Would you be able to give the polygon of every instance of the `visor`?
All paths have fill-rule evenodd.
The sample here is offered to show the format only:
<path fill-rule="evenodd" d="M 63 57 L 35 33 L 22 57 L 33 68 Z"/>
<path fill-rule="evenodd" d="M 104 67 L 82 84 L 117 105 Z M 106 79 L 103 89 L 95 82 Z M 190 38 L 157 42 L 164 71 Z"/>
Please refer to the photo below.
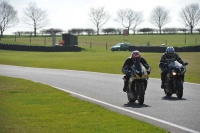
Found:
<path fill-rule="evenodd" d="M 173 53 L 168 53 L 169 56 L 173 56 L 175 54 Z"/>

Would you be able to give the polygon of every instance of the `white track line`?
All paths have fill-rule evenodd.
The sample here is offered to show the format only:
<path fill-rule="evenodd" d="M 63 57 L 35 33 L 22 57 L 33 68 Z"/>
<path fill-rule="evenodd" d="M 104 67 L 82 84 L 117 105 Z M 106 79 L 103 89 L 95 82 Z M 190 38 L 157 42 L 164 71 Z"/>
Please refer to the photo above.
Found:
<path fill-rule="evenodd" d="M 86 99 L 87 99 L 103 104 L 111 107 L 116 108 L 120 110 L 121 110 L 134 114 L 147 118 L 149 118 L 149 119 L 157 121 L 171 126 L 187 131 L 193 133 L 200 133 L 200 132 L 194 130 L 181 126 L 178 125 L 173 123 L 169 122 L 156 118 L 143 114 L 133 111 L 127 109 L 114 105 L 108 103 L 95 99 L 85 96 L 81 94 L 76 93 L 68 90 L 63 89 L 58 87 L 52 86 L 53 87 L 66 92 L 82 97 Z"/>

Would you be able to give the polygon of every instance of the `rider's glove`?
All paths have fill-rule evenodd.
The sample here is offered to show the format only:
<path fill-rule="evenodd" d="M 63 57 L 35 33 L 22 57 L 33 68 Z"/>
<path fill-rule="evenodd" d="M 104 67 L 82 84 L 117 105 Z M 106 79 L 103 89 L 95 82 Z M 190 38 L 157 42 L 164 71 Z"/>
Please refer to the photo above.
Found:
<path fill-rule="evenodd" d="M 150 71 L 147 71 L 148 76 L 150 73 Z"/>
<path fill-rule="evenodd" d="M 168 71 L 168 68 L 165 68 L 161 69 L 162 72 L 164 72 Z"/>
<path fill-rule="evenodd" d="M 131 72 L 129 69 L 126 74 L 130 74 Z"/>
<path fill-rule="evenodd" d="M 124 70 L 124 74 L 128 74 L 128 70 Z"/>

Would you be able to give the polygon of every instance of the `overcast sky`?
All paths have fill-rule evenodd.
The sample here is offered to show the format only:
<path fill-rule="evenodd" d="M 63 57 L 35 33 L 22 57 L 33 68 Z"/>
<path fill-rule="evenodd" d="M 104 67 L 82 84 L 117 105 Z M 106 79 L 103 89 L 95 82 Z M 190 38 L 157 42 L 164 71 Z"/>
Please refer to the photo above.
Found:
<path fill-rule="evenodd" d="M 170 11 L 170 16 L 172 17 L 172 21 L 164 26 L 163 28 L 173 27 L 180 28 L 184 28 L 184 25 L 178 21 L 179 17 L 178 18 L 181 9 L 190 4 L 197 3 L 200 5 L 200 0 L 7 0 L 18 12 L 18 16 L 21 21 L 23 14 L 23 10 L 27 7 L 30 2 L 33 2 L 37 4 L 37 7 L 41 8 L 44 10 L 46 10 L 49 15 L 50 22 L 48 26 L 43 29 L 54 28 L 59 28 L 68 31 L 68 29 L 77 28 L 91 28 L 96 29 L 89 24 L 89 20 L 88 16 L 90 7 L 97 7 L 102 6 L 106 8 L 104 9 L 112 15 L 111 19 L 101 28 L 124 28 L 117 22 L 113 20 L 116 18 L 117 11 L 120 9 L 124 9 L 129 8 L 135 11 L 143 11 L 145 21 L 136 28 L 157 28 L 149 22 L 149 16 L 152 10 L 153 9 L 158 6 L 163 6 Z M 17 31 L 34 31 L 32 29 L 20 21 L 19 24 L 13 27 L 6 30 L 3 34 L 10 34 Z M 200 24 L 194 28 L 200 28 Z"/>

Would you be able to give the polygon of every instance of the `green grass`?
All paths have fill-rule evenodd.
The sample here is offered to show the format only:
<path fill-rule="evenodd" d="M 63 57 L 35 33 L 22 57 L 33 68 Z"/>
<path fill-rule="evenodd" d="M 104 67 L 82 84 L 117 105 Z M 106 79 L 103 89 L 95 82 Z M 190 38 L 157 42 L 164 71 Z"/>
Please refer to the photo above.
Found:
<path fill-rule="evenodd" d="M 0 80 L 1 84 L 0 89 L 0 133 L 18 133 L 54 133 L 79 133 L 77 132 L 86 133 L 123 133 L 121 132 L 130 133 L 164 133 L 168 131 L 141 121 L 136 120 L 130 117 L 113 112 L 102 107 L 88 102 L 77 99 L 73 97 L 67 93 L 57 90 L 49 86 L 38 83 L 34 83 L 30 81 L 21 79 L 11 78 L 0 76 Z"/>
<path fill-rule="evenodd" d="M 78 45 L 81 47 L 88 47 L 92 46 L 92 47 L 96 46 L 97 47 L 102 46 L 106 47 L 106 43 L 108 47 L 108 48 L 120 42 L 129 42 L 133 45 L 140 46 L 146 46 L 149 41 L 151 46 L 160 46 L 161 44 L 165 44 L 168 46 L 180 47 L 187 46 L 191 46 L 200 45 L 200 34 L 188 34 L 185 36 L 185 34 L 171 34 L 169 35 L 131 35 L 123 37 L 122 35 L 109 35 L 89 36 L 83 36 L 85 35 L 78 36 Z M 20 44 L 33 45 L 52 46 L 52 37 L 50 36 L 31 37 L 31 38 L 27 36 L 25 38 L 24 36 L 15 38 L 14 36 L 10 37 L 6 37 L 1 38 L 2 43 L 13 44 Z M 58 43 L 62 40 L 62 36 L 57 36 L 56 39 L 56 43 Z M 185 44 L 185 39 L 186 37 L 186 42 Z"/>
<path fill-rule="evenodd" d="M 121 72 L 121 68 L 126 58 L 130 56 L 131 52 L 124 51 L 116 52 L 107 51 L 103 52 L 92 52 L 88 50 L 87 51 L 77 52 L 32 52 L 12 51 L 0 50 L 0 64 L 4 64 L 13 65 L 33 67 L 48 68 L 63 69 L 78 70 L 98 72 L 117 74 L 122 74 Z M 200 60 L 197 58 L 200 57 L 200 52 L 181 52 L 179 54 L 183 61 L 189 62 L 189 65 L 187 67 L 187 71 L 185 75 L 185 81 L 187 82 L 200 83 L 200 77 L 199 79 L 200 71 Z M 150 75 L 151 78 L 160 78 L 160 70 L 158 66 L 162 53 L 147 53 L 143 52 L 145 53 L 141 53 L 142 55 L 147 61 L 151 67 L 152 71 Z"/>
<path fill-rule="evenodd" d="M 180 34 L 178 35 L 129 35 L 128 37 L 124 37 L 121 35 L 109 35 L 90 37 L 92 36 L 78 36 L 79 42 L 89 44 L 90 42 L 94 45 L 96 44 L 105 45 L 107 42 L 108 46 L 110 46 L 114 45 L 120 42 L 129 42 L 133 45 L 140 46 L 146 46 L 147 44 L 147 42 L 149 42 L 151 46 L 160 46 L 161 44 L 165 44 L 169 46 L 171 45 L 175 47 L 181 47 L 185 46 L 198 45 L 200 44 L 200 34 L 190 35 L 186 35 L 186 45 L 185 42 L 185 36 L 184 34 Z"/>
<path fill-rule="evenodd" d="M 25 80 L 0 76 L 0 132 L 6 133 L 15 132 L 25 133 L 30 132 L 46 133 L 53 132 L 66 132 L 75 133 L 79 132 L 83 133 L 96 132 L 94 133 L 103 132 L 110 133 L 114 132 L 139 133 L 155 133 L 157 132 L 162 133 L 167 131 L 162 129 L 120 114 L 107 110 L 100 106 L 92 104 L 88 102 L 82 101 L 72 97 L 67 93 L 59 91 L 54 88 L 44 85 Z M 66 69 L 88 71 L 117 74 L 121 74 L 121 68 L 126 58 L 130 56 L 131 52 L 125 51 L 115 52 L 111 52 L 109 48 L 112 45 L 124 41 L 122 36 L 79 36 L 79 41 L 83 42 L 80 46 L 85 49 L 81 52 L 33 52 L 0 50 L 0 64 L 47 68 Z M 183 52 L 179 54 L 183 60 L 189 62 L 185 78 L 186 82 L 200 83 L 199 74 L 200 76 L 200 60 L 197 58 L 200 57 L 200 52 Z M 150 41 L 151 45 L 157 45 L 164 42 L 161 41 L 168 39 L 175 40 L 180 39 L 184 40 L 183 35 L 166 35 L 168 36 L 159 35 L 155 36 L 147 35 L 142 36 L 138 35 L 130 35 L 128 41 L 134 44 L 138 42 L 137 46 Z M 142 55 L 148 62 L 152 68 L 150 78 L 160 78 L 160 70 L 158 67 L 159 61 L 162 53 L 141 53 Z M 200 36 L 198 35 L 187 35 L 187 44 L 174 44 L 171 46 L 191 46 L 196 44 L 188 39 L 194 40 Z M 24 40 L 21 40 L 17 43 L 32 45 L 44 45 L 41 41 L 42 39 L 44 43 L 43 37 L 37 37 L 38 41 L 32 40 L 32 43 L 28 44 L 27 42 L 29 38 L 25 38 Z M 7 43 L 15 43 L 12 38 L 8 38 L 2 38 L 2 42 Z M 46 45 L 51 45 L 51 37 L 49 37 L 47 43 Z M 108 44 L 107 51 L 105 46 L 106 42 Z"/>

